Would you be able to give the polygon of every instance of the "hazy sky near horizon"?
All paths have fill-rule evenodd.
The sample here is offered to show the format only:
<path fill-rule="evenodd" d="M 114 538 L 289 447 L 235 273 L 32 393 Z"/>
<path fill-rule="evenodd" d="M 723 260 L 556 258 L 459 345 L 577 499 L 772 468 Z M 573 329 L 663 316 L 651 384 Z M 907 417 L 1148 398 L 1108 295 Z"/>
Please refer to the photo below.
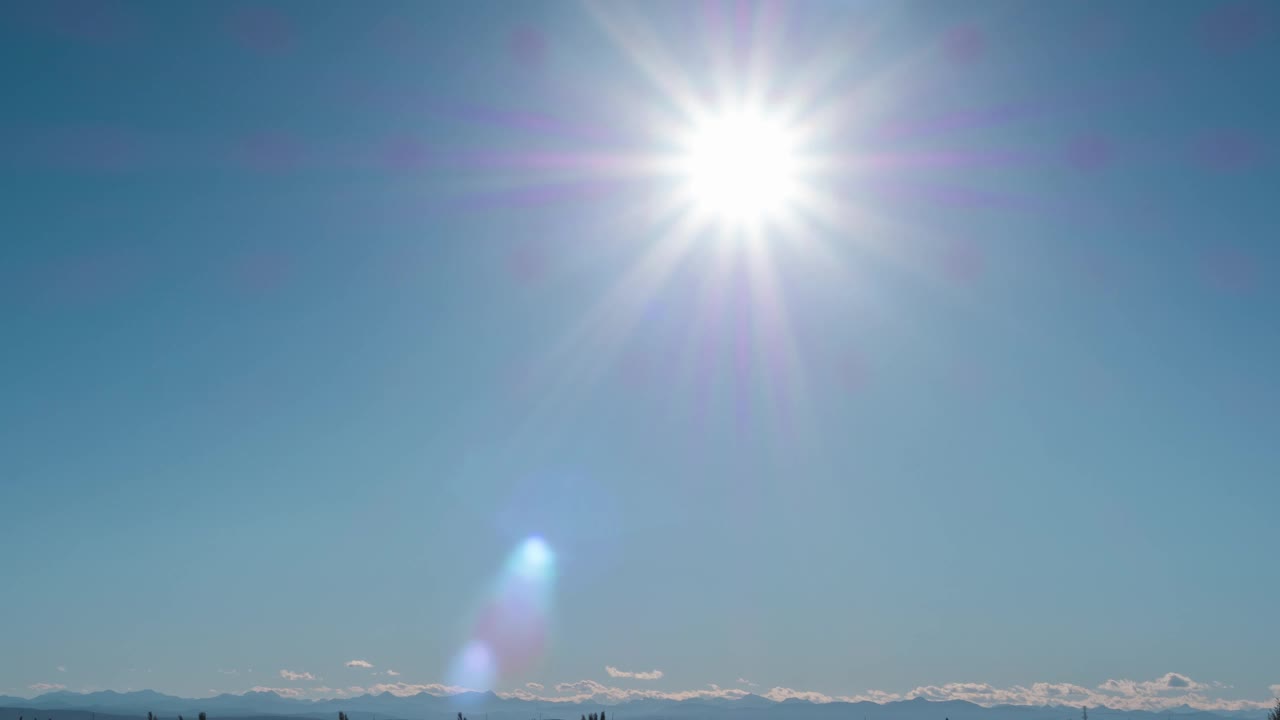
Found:
<path fill-rule="evenodd" d="M 1279 691 L 1276 520 L 1280 499 L 1277 152 L 1280 7 L 1263 2 L 533 3 L 6 3 L 0 11 L 0 329 L 0 507 L 7 522 L 0 552 L 0 694 L 30 695 L 51 688 L 149 688 L 188 696 L 269 686 L 312 698 L 370 688 L 484 687 L 550 696 L 631 691 L 957 697 L 988 702 L 1109 699 L 1125 707 L 1265 701 Z M 825 170 L 807 181 L 823 203 L 754 243 L 738 242 L 666 208 L 673 180 L 630 170 L 666 148 L 662 129 L 681 123 L 684 99 L 714 111 L 718 87 L 759 90 L 764 107 L 791 108 Z"/>

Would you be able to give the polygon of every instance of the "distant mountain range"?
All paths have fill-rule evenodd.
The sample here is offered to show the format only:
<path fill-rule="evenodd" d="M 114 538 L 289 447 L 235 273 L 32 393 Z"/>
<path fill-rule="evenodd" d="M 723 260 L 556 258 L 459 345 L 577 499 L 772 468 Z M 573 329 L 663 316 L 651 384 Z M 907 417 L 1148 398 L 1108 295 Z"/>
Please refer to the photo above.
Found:
<path fill-rule="evenodd" d="M 202 699 L 187 699 L 147 690 L 123 693 L 107 691 L 89 693 L 51 692 L 32 699 L 0 696 L 0 720 L 16 720 L 20 717 L 44 720 L 135 720 L 151 711 L 165 720 L 175 720 L 178 715 L 194 720 L 203 711 L 213 720 L 232 717 L 247 720 L 287 717 L 333 720 L 341 710 L 353 720 L 447 720 L 462 711 L 473 720 L 570 720 L 584 713 L 605 708 L 611 720 L 1078 720 L 1079 708 L 1005 705 L 986 707 L 963 701 L 928 701 L 922 698 L 886 703 L 816 703 L 795 699 L 778 702 L 753 694 L 738 699 L 636 700 L 611 705 L 592 702 L 555 703 L 503 698 L 491 692 L 470 692 L 444 696 L 422 693 L 415 695 L 369 694 L 343 699 L 309 700 L 285 698 L 273 692 L 249 692 L 242 695 L 224 694 Z M 1181 720 L 1262 720 L 1266 711 L 1208 712 L 1185 707 L 1160 712 L 1090 709 L 1092 720 Z"/>

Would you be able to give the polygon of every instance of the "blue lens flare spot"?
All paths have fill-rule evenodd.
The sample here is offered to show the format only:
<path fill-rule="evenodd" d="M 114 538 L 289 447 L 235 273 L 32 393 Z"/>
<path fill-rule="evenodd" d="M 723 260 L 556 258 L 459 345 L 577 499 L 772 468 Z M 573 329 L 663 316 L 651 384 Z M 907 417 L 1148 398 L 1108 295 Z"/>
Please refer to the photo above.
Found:
<path fill-rule="evenodd" d="M 541 537 L 534 536 L 525 540 L 519 548 L 516 555 L 516 570 L 523 576 L 531 576 L 545 579 L 550 575 L 554 559 L 551 549 Z"/>

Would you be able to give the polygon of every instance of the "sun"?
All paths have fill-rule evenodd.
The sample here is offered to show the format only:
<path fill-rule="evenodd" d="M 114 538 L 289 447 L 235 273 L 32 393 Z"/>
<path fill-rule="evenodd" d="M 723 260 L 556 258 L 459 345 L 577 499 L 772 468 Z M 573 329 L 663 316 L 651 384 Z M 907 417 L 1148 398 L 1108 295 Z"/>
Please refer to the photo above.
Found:
<path fill-rule="evenodd" d="M 782 121 L 759 111 L 745 110 L 710 114 L 692 124 L 682 144 L 680 170 L 687 198 L 694 210 L 708 220 L 730 229 L 756 229 L 785 215 L 793 205 L 799 188 L 799 160 L 794 132 Z"/>

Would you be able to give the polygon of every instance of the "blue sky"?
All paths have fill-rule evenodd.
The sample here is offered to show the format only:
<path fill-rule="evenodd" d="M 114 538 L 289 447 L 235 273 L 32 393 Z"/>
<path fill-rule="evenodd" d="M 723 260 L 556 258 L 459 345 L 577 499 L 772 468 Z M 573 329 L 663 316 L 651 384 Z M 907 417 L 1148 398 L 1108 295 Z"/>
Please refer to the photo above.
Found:
<path fill-rule="evenodd" d="M 2 13 L 0 195 L 0 501 L 7 527 L 0 553 L 0 647 L 0 693 L 146 687 L 187 696 L 271 686 L 308 697 L 477 685 L 551 697 L 692 691 L 1050 702 L 1055 692 L 1121 707 L 1240 707 L 1275 695 L 1277 447 L 1277 177 L 1276 7 L 1249 3 L 528 3 L 8 3 Z M 824 170 L 804 180 L 822 211 L 798 208 L 752 243 L 686 220 L 672 177 L 633 170 L 662 153 L 688 99 L 714 112 L 724 87 L 793 110 Z"/>

